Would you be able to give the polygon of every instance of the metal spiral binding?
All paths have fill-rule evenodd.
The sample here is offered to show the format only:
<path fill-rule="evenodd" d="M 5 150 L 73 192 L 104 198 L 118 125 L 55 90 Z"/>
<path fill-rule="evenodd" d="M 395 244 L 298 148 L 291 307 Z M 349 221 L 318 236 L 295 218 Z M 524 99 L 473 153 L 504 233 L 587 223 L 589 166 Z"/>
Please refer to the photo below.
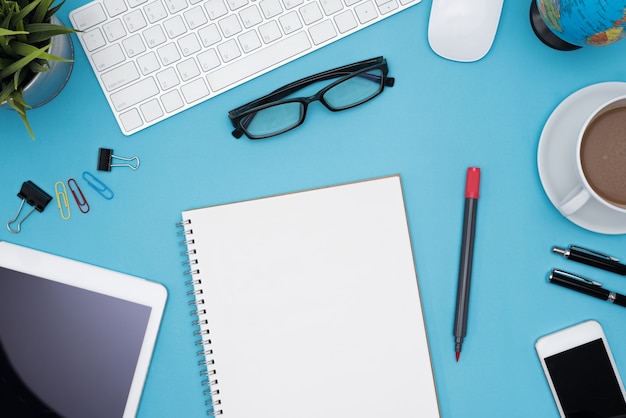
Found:
<path fill-rule="evenodd" d="M 182 264 L 186 269 L 183 275 L 191 277 L 184 284 L 191 288 L 186 292 L 186 296 L 193 297 L 187 304 L 194 309 L 190 313 L 195 318 L 192 322 L 192 326 L 196 328 L 193 333 L 194 337 L 200 337 L 195 341 L 195 345 L 202 348 L 196 354 L 200 359 L 197 364 L 201 368 L 200 375 L 203 378 L 202 385 L 207 388 L 202 392 L 207 399 L 204 404 L 208 407 L 207 414 L 213 417 L 223 415 L 223 411 L 221 407 L 221 401 L 219 397 L 220 392 L 218 388 L 217 372 L 214 366 L 213 351 L 210 347 L 212 343 L 208 336 L 210 332 L 206 328 L 208 321 L 201 317 L 206 314 L 206 310 L 202 306 L 205 302 L 202 296 L 203 290 L 197 287 L 202 284 L 202 279 L 198 276 L 200 272 L 198 259 L 193 257 L 197 255 L 196 249 L 191 247 L 196 243 L 193 237 L 193 230 L 189 227 L 191 220 L 184 220 L 175 224 L 179 228 L 183 228 L 177 235 L 185 238 L 179 244 L 187 248 L 179 254 L 186 259 Z"/>

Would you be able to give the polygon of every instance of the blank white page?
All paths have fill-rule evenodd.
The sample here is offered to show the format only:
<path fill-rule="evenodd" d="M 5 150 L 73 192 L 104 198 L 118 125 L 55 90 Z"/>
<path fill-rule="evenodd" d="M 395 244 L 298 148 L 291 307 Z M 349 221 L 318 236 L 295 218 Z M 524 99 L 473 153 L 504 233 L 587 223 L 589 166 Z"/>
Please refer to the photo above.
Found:
<path fill-rule="evenodd" d="M 213 390 L 219 390 L 217 410 L 223 410 L 223 418 L 321 418 L 440 417 L 399 175 L 383 178 L 241 202 L 185 211 L 186 230 L 193 242 L 187 247 L 197 253 L 190 258 L 197 259 L 196 289 L 203 292 L 195 297 L 205 302 L 198 308 L 205 309 L 203 330 L 210 330 L 202 339 L 211 341 L 213 364 L 207 368 L 215 371 Z"/>

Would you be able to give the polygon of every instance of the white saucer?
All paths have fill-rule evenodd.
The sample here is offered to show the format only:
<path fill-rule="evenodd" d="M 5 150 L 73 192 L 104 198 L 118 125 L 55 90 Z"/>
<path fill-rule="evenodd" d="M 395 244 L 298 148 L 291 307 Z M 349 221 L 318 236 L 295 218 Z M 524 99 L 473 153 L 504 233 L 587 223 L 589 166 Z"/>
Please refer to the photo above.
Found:
<path fill-rule="evenodd" d="M 577 183 L 576 179 L 577 175 L 574 156 L 567 153 L 574 153 L 579 131 L 585 121 L 592 111 L 604 102 L 613 98 L 626 94 L 626 82 L 606 82 L 588 86 L 572 94 L 559 104 L 549 117 L 545 125 L 540 138 L 538 148 L 538 167 L 540 179 L 543 187 L 552 204 L 557 207 Z M 593 200 L 591 200 L 580 209 L 567 218 L 575 224 L 591 231 L 606 234 L 626 234 L 626 214 L 612 210 Z"/>

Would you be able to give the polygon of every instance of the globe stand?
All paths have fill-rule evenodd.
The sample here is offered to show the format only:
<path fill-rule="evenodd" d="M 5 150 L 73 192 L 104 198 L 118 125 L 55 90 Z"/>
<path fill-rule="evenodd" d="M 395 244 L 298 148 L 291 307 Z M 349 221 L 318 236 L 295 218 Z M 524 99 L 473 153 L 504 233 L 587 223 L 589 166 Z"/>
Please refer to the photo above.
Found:
<path fill-rule="evenodd" d="M 559 38 L 547 27 L 540 14 L 538 9 L 536 0 L 532 0 L 530 11 L 530 19 L 532 28 L 536 36 L 546 45 L 552 48 L 562 51 L 570 51 L 582 48 L 582 47 L 571 44 Z"/>

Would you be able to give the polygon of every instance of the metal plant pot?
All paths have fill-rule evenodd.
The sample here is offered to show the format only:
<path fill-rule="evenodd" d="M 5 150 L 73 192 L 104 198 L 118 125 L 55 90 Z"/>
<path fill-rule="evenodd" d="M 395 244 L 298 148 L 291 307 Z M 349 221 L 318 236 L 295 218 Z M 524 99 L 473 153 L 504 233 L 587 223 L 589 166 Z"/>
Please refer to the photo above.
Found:
<path fill-rule="evenodd" d="M 50 70 L 46 72 L 37 73 L 27 85 L 23 88 L 23 97 L 25 101 L 30 107 L 35 108 L 46 104 L 59 94 L 69 79 L 73 65 L 73 61 L 69 62 L 49 61 Z M 70 60 L 74 59 L 74 50 L 72 41 L 69 34 L 55 36 L 52 39 L 52 44 L 50 48 L 47 52 L 53 55 Z M 51 23 L 60 25 L 64 24 L 54 15 L 51 19 Z M 13 109 L 4 102 L 0 104 L 0 108 Z"/>

